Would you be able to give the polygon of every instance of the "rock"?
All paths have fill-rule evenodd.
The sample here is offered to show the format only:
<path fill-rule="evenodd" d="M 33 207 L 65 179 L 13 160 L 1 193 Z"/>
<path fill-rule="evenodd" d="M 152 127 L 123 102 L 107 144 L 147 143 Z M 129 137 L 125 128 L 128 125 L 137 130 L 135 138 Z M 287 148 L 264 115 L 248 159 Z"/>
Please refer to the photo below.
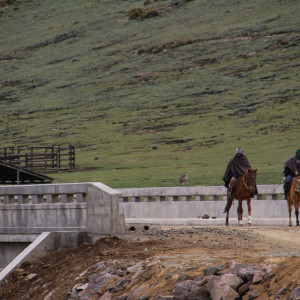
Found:
<path fill-rule="evenodd" d="M 205 287 L 200 287 L 195 289 L 186 295 L 185 300 L 210 300 L 210 291 Z"/>
<path fill-rule="evenodd" d="M 254 284 L 261 282 L 263 278 L 264 274 L 264 272 L 260 270 L 257 270 L 256 272 L 255 270 L 252 281 Z"/>
<path fill-rule="evenodd" d="M 204 269 L 204 274 L 205 276 L 214 275 L 218 275 L 218 274 L 222 269 L 222 267 L 218 266 L 210 266 Z"/>
<path fill-rule="evenodd" d="M 55 290 L 53 290 L 47 294 L 44 298 L 43 300 L 55 300 L 51 298 L 53 297 L 52 296 Z M 74 297 L 73 299 L 75 299 Z"/>
<path fill-rule="evenodd" d="M 127 278 L 124 278 L 120 281 L 119 281 L 115 288 L 112 289 L 112 292 L 115 293 L 120 291 L 124 289 L 126 285 L 130 283 L 131 281 L 131 280 Z"/>
<path fill-rule="evenodd" d="M 142 285 L 131 293 L 127 295 L 127 299 L 125 300 L 134 300 L 139 299 L 139 298 L 141 295 L 142 294 L 145 292 L 146 288 L 146 286 L 144 285 Z"/>
<path fill-rule="evenodd" d="M 300 298 L 300 287 L 296 287 L 292 292 L 290 296 L 289 300 L 296 300 Z"/>
<path fill-rule="evenodd" d="M 113 276 L 112 274 L 106 273 L 104 274 L 96 274 L 89 277 L 89 283 L 88 287 L 84 290 L 83 289 L 82 293 L 80 297 L 80 300 L 87 300 L 91 298 L 95 295 L 96 295 L 101 291 L 105 284 L 111 280 L 115 277 L 121 279 L 117 276 Z"/>
<path fill-rule="evenodd" d="M 239 286 L 238 292 L 240 296 L 242 296 L 247 293 L 250 289 L 252 282 L 248 282 L 246 283 L 240 287 Z"/>
<path fill-rule="evenodd" d="M 38 275 L 34 273 L 31 273 L 27 276 L 26 276 L 25 280 L 33 280 L 39 277 L 38 276 Z"/>
<path fill-rule="evenodd" d="M 106 293 L 99 298 L 97 299 L 102 300 L 111 300 L 112 298 L 111 297 L 111 293 L 107 291 Z"/>
<path fill-rule="evenodd" d="M 199 283 L 196 282 L 192 280 L 187 280 L 182 282 L 176 283 L 173 289 L 173 295 L 175 300 L 181 300 L 185 299 L 185 296 L 189 293 L 195 289 L 199 287 Z"/>
<path fill-rule="evenodd" d="M 17 268 L 12 272 L 12 273 L 15 278 L 17 278 L 21 275 L 23 274 L 24 270 L 25 269 Z"/>
<path fill-rule="evenodd" d="M 127 295 L 123 295 L 118 297 L 117 296 L 116 300 L 127 300 Z"/>
<path fill-rule="evenodd" d="M 282 295 L 286 295 L 289 289 L 286 287 L 284 287 L 280 289 L 276 294 L 276 298 L 282 296 Z"/>
<path fill-rule="evenodd" d="M 182 282 L 188 280 L 192 280 L 192 277 L 190 275 L 183 273 L 181 273 L 178 278 L 176 282 L 177 283 Z"/>
<path fill-rule="evenodd" d="M 140 277 L 144 272 L 144 270 L 140 270 L 138 271 L 132 276 L 131 280 L 134 281 L 139 279 Z"/>
<path fill-rule="evenodd" d="M 139 300 L 150 300 L 150 294 L 145 294 L 145 295 L 139 298 Z"/>
<path fill-rule="evenodd" d="M 259 292 L 256 290 L 254 290 L 250 292 L 248 296 L 248 298 L 249 300 L 253 300 L 259 297 Z"/>
<path fill-rule="evenodd" d="M 215 276 L 208 282 L 207 287 L 210 291 L 211 298 L 214 300 L 229 300 L 240 299 L 240 295 L 236 292 L 240 286 L 244 284 L 244 281 L 236 275 L 234 274 L 228 273 L 221 276 Z"/>
<path fill-rule="evenodd" d="M 243 263 L 241 264 L 237 264 L 230 268 L 228 271 L 229 272 L 236 275 L 242 279 L 246 282 L 248 281 L 252 281 L 255 271 L 261 270 L 259 268 L 251 264 L 247 263 Z"/>
<path fill-rule="evenodd" d="M 268 263 L 268 264 L 263 265 L 262 271 L 268 274 L 269 273 L 276 267 L 279 265 L 275 264 Z"/>
<path fill-rule="evenodd" d="M 140 270 L 143 270 L 143 262 L 140 262 L 135 265 L 131 267 L 129 267 L 127 268 L 127 272 L 128 274 L 133 273 L 135 273 Z"/>

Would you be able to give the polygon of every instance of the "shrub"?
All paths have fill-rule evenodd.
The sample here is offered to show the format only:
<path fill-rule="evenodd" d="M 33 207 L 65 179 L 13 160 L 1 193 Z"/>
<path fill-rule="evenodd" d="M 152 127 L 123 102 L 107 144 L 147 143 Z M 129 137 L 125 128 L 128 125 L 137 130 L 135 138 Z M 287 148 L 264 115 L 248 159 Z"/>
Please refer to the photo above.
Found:
<path fill-rule="evenodd" d="M 157 9 L 149 8 L 144 8 L 136 7 L 138 8 L 134 8 L 129 11 L 128 14 L 129 19 L 134 19 L 141 20 L 147 18 L 151 18 L 155 17 L 159 15 L 159 13 Z"/>

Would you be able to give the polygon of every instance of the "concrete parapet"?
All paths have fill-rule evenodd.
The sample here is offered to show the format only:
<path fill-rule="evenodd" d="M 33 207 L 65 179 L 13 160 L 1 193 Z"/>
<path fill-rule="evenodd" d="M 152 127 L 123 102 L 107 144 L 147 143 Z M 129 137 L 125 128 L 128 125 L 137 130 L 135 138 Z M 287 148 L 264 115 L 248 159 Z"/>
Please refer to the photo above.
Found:
<path fill-rule="evenodd" d="M 224 186 L 187 186 L 183 187 L 164 187 L 142 188 L 127 188 L 117 189 L 123 195 L 119 197 L 119 202 L 151 202 L 155 201 L 159 202 L 170 201 L 170 202 L 174 201 L 219 201 L 226 200 L 227 190 Z M 274 200 L 281 199 L 283 192 L 283 185 L 282 184 L 278 185 L 258 185 L 258 195 L 253 198 L 258 199 Z"/>
<path fill-rule="evenodd" d="M 207 215 L 211 218 L 225 218 L 224 210 L 226 203 L 225 201 L 181 201 L 177 202 L 141 202 L 137 203 L 133 202 L 120 202 L 120 210 L 123 211 L 126 219 L 177 219 L 200 218 L 205 215 Z M 288 218 L 288 210 L 286 200 L 251 200 L 252 212 L 252 217 L 259 218 Z M 237 201 L 235 200 L 229 214 L 230 218 L 237 218 Z M 244 217 L 248 216 L 246 201 L 243 202 Z"/>
<path fill-rule="evenodd" d="M 125 221 L 123 215 L 119 213 L 119 203 L 118 199 L 122 194 L 101 183 L 82 183 L 80 184 L 65 184 L 9 186 L 0 186 L 0 233 L 11 234 L 19 233 L 30 234 L 39 233 L 47 231 L 70 231 L 83 232 L 91 230 L 92 234 L 120 234 L 124 232 Z M 90 203 L 85 203 L 88 197 Z"/>
<path fill-rule="evenodd" d="M 88 217 L 87 224 L 87 232 L 94 234 L 125 234 L 125 223 L 124 214 L 119 214 L 119 199 L 118 199 L 121 195 L 120 193 L 100 183 L 96 183 L 87 185 L 87 213 Z"/>

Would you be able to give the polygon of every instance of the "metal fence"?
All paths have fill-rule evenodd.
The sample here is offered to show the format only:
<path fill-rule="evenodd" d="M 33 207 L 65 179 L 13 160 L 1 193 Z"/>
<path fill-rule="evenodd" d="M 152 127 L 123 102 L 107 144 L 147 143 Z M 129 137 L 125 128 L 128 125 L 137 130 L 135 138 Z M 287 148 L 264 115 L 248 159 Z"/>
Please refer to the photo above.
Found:
<path fill-rule="evenodd" d="M 65 147 L 50 145 L 52 146 L 45 146 L 23 147 L 6 147 L 0 148 L 0 160 L 4 162 L 19 166 L 31 170 L 44 170 L 48 171 L 67 170 L 71 170 L 75 169 L 75 146 L 72 145 Z"/>

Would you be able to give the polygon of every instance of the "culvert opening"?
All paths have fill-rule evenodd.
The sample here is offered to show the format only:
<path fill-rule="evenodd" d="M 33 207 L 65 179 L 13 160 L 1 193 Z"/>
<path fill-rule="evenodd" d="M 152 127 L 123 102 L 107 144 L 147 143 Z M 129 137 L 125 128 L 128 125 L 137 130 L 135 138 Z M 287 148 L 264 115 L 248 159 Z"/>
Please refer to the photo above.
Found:
<path fill-rule="evenodd" d="M 149 226 L 145 225 L 147 226 L 144 226 L 144 230 L 148 231 L 150 229 Z"/>
<path fill-rule="evenodd" d="M 129 230 L 135 232 L 136 231 L 136 227 L 135 226 L 131 226 Z"/>

